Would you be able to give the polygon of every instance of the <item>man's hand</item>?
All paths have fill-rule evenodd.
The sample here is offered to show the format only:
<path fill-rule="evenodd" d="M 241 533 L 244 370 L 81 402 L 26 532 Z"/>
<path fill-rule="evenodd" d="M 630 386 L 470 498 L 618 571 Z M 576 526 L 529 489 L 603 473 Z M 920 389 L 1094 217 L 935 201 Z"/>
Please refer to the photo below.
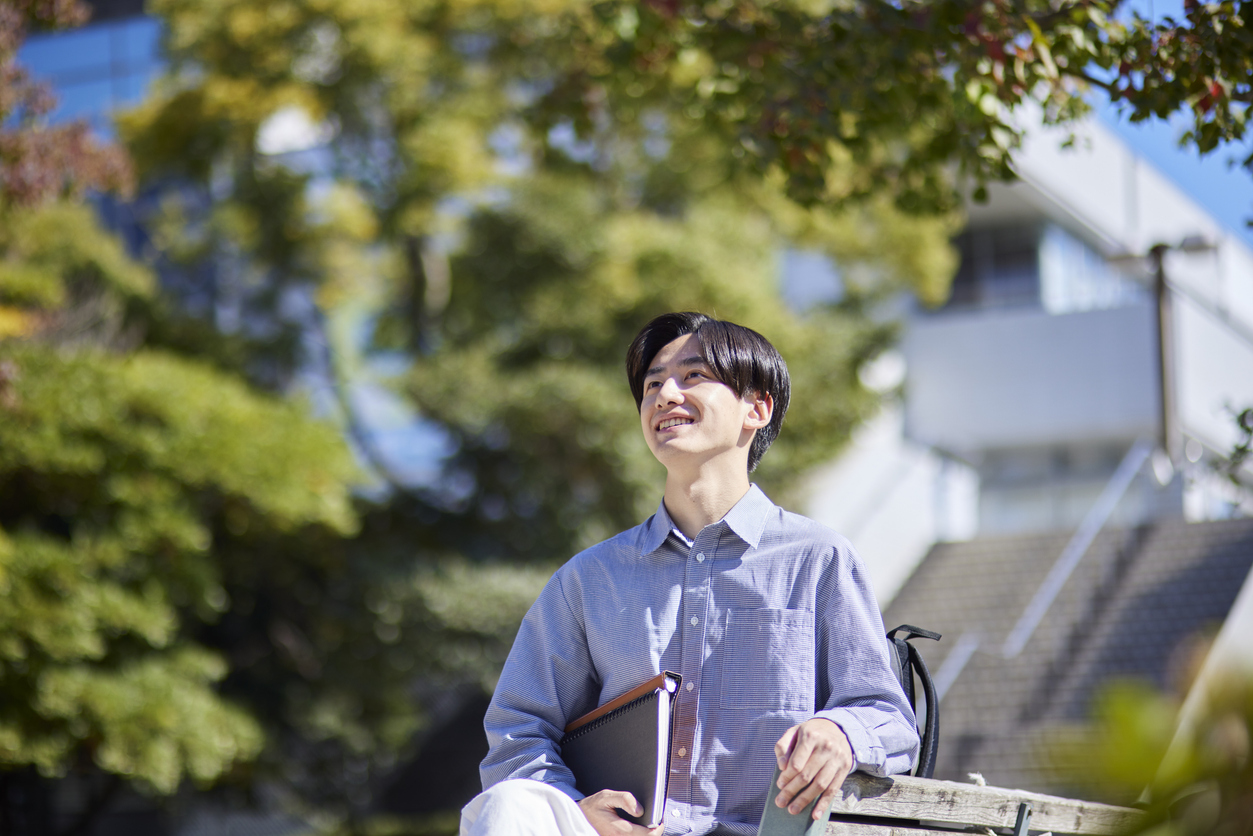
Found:
<path fill-rule="evenodd" d="M 855 764 L 848 739 L 838 724 L 824 718 L 813 718 L 786 731 L 774 747 L 780 772 L 778 784 L 780 789 L 775 802 L 779 807 L 787 806 L 789 813 L 795 815 L 816 798 L 820 799 L 813 812 L 814 819 L 820 818 Z"/>
<path fill-rule="evenodd" d="M 617 807 L 632 815 L 643 815 L 642 805 L 630 793 L 611 790 L 603 790 L 577 802 L 586 818 L 600 836 L 663 836 L 664 825 L 649 829 L 623 818 L 615 811 Z"/>

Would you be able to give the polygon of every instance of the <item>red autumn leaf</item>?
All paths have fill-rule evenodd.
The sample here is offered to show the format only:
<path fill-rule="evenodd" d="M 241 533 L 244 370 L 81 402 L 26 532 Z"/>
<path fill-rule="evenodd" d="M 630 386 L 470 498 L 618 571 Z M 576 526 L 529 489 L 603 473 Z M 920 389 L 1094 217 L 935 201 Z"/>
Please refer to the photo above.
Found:
<path fill-rule="evenodd" d="M 964 30 L 967 35 L 974 37 L 978 34 L 980 23 L 980 18 L 977 11 L 971 11 L 966 17 L 964 24 Z"/>

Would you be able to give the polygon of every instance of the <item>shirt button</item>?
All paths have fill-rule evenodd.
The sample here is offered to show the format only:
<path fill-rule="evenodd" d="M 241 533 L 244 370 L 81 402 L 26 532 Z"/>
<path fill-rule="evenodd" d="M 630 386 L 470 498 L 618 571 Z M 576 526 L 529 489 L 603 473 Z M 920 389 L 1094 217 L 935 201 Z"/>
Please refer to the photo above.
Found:
<path fill-rule="evenodd" d="M 694 687 L 694 683 L 690 682 L 689 681 L 686 685 L 686 689 L 690 692 Z"/>
<path fill-rule="evenodd" d="M 699 622 L 699 620 L 697 617 L 693 616 L 690 620 L 690 624 L 693 626 L 697 626 Z"/>
<path fill-rule="evenodd" d="M 697 562 L 703 562 L 705 559 L 705 555 L 702 553 L 698 553 L 696 557 Z"/>
<path fill-rule="evenodd" d="M 685 757 L 687 753 L 687 751 L 685 747 L 681 747 L 678 751 L 679 758 L 680 757 Z"/>

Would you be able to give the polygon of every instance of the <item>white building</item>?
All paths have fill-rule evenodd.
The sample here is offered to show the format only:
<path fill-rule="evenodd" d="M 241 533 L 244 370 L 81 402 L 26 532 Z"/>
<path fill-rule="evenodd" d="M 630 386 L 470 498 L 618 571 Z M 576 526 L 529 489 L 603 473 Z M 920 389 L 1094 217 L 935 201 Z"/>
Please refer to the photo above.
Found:
<path fill-rule="evenodd" d="M 1253 252 L 1098 122 L 1082 124 L 1074 148 L 1061 148 L 1068 131 L 1036 130 L 1016 159 L 1021 182 L 991 187 L 989 203 L 970 207 L 968 229 L 955 241 L 963 257 L 949 303 L 937 311 L 918 310 L 909 317 L 900 355 L 884 362 L 904 366 L 903 398 L 861 431 L 844 457 L 813 474 L 807 513 L 848 535 L 865 559 L 881 602 L 886 605 L 933 542 L 983 535 L 1074 529 L 1088 515 L 1139 438 L 1157 449 L 1111 505 L 1108 522 L 1119 527 L 1161 518 L 1216 519 L 1240 513 L 1241 498 L 1210 464 L 1230 452 L 1238 434 L 1233 413 L 1253 405 Z M 1173 457 L 1162 451 L 1162 386 L 1152 248 L 1159 246 L 1167 288 L 1167 432 Z"/>

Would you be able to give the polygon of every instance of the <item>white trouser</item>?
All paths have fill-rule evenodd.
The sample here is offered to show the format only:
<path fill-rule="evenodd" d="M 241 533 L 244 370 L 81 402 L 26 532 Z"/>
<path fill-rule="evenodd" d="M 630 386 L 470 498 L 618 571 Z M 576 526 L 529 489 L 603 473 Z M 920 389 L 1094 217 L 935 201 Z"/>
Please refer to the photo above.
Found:
<path fill-rule="evenodd" d="M 576 803 L 560 789 L 532 779 L 510 779 L 497 784 L 475 797 L 462 810 L 460 824 L 460 836 L 598 836 Z"/>

